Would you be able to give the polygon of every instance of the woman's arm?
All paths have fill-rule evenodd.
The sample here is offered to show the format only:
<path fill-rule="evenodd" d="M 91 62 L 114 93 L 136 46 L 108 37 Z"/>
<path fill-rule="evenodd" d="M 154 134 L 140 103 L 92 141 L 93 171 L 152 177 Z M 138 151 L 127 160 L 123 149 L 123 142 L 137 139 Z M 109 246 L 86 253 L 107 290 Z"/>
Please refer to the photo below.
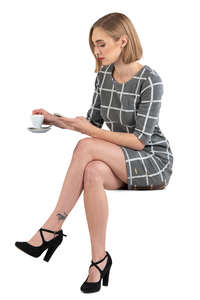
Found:
<path fill-rule="evenodd" d="M 60 114 L 56 113 L 55 112 L 52 116 L 52 122 L 51 120 L 52 125 L 53 125 L 60 128 L 65 129 L 66 129 L 66 127 L 64 123 L 58 118 L 63 117 L 65 117 Z"/>

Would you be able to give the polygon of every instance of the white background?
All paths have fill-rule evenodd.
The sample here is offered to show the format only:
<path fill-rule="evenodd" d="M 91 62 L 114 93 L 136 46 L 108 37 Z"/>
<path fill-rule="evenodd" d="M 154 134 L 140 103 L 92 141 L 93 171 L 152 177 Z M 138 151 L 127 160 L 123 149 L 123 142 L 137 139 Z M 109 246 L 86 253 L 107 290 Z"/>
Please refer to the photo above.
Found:
<path fill-rule="evenodd" d="M 106 247 L 113 259 L 109 285 L 92 296 L 108 299 L 117 297 L 136 300 L 143 299 L 200 299 L 199 285 L 200 275 L 199 212 L 199 96 L 199 10 L 196 1 L 111 1 L 37 1 L 7 1 L 0 1 L 0 48 L 1 160 L 1 274 L 3 275 L 0 293 L 4 295 L 2 299 L 71 299 L 73 295 L 78 299 L 85 297 L 80 290 L 81 283 L 86 279 L 91 258 L 90 242 L 82 194 L 63 226 L 63 231 L 67 235 L 49 263 L 43 261 L 43 255 L 36 259 L 21 252 L 14 246 L 15 240 L 28 241 L 46 220 L 56 205 L 67 169 L 70 163 L 73 150 L 79 140 L 87 136 L 75 131 L 65 130 L 54 127 L 46 134 L 34 134 L 26 129 L 31 125 L 30 116 L 33 109 L 43 108 L 52 113 L 58 112 L 69 117 L 85 116 L 91 104 L 94 90 L 95 64 L 88 42 L 90 28 L 95 21 L 106 14 L 113 12 L 125 13 L 132 21 L 140 38 L 144 53 L 140 63 L 148 65 L 158 72 L 164 82 L 164 92 L 160 117 L 160 128 L 170 143 L 174 158 L 173 174 L 166 190 L 156 191 L 106 191 L 109 203 L 109 215 Z M 103 129 L 110 130 L 104 124 Z"/>

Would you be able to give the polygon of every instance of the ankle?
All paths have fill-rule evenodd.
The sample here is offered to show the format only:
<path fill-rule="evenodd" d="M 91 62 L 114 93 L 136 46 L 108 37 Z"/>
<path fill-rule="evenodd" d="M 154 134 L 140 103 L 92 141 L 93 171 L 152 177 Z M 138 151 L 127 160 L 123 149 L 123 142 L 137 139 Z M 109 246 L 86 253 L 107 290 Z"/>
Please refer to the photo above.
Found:
<path fill-rule="evenodd" d="M 58 231 L 62 229 L 62 225 L 58 224 L 44 224 L 42 227 L 42 228 L 47 229 L 53 231 Z"/>
<path fill-rule="evenodd" d="M 58 231 L 62 229 L 62 226 L 65 220 L 68 215 L 68 214 L 65 210 L 61 209 L 60 210 L 56 209 L 54 211 L 49 218 L 42 227 L 53 231 Z"/>
<path fill-rule="evenodd" d="M 94 262 L 98 261 L 102 259 L 106 256 L 106 254 L 105 250 L 103 251 L 99 253 L 100 252 L 96 253 L 93 253 L 92 256 L 92 261 Z"/>

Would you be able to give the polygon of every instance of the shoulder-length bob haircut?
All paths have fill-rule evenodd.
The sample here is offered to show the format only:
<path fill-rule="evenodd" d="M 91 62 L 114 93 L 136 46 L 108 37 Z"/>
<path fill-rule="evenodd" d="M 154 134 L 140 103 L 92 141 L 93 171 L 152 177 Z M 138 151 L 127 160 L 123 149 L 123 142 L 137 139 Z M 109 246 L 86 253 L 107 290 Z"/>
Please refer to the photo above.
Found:
<path fill-rule="evenodd" d="M 96 65 L 95 72 L 99 72 L 101 68 L 102 64 L 100 60 L 95 56 L 94 52 L 94 48 L 92 40 L 92 35 L 94 28 L 99 27 L 103 29 L 114 41 L 118 41 L 122 35 L 127 35 L 128 39 L 126 46 L 123 49 L 122 56 L 122 60 L 125 64 L 129 64 L 142 58 L 143 50 L 137 33 L 134 26 L 130 20 L 127 16 L 121 13 L 111 13 L 102 17 L 95 22 L 92 26 L 89 33 L 89 44 L 96 61 Z"/>

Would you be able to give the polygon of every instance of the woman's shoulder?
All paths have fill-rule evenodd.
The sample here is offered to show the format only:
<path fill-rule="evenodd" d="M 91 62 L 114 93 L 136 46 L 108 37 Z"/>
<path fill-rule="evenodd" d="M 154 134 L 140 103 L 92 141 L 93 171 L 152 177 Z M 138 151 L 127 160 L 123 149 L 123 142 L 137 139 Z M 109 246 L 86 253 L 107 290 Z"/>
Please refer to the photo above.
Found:
<path fill-rule="evenodd" d="M 145 65 L 145 70 L 143 75 L 142 76 L 144 79 L 141 84 L 141 93 L 142 95 L 145 90 L 145 97 L 148 93 L 151 98 L 151 96 L 149 93 L 150 93 L 153 91 L 152 97 L 161 97 L 164 91 L 164 88 L 162 79 L 159 73 L 154 69 L 147 65 Z"/>
<path fill-rule="evenodd" d="M 96 73 L 96 77 L 99 83 L 100 82 L 103 80 L 103 79 L 105 75 L 110 74 L 111 74 L 111 64 L 109 65 L 105 65 L 107 66 L 102 65 L 100 68 L 100 70 Z"/>
<path fill-rule="evenodd" d="M 101 74 L 104 75 L 106 73 L 110 74 L 109 73 L 111 72 L 112 64 L 108 65 L 103 65 L 101 66 L 99 72 L 98 70 L 98 75 L 102 76 L 101 75 Z"/>
<path fill-rule="evenodd" d="M 162 82 L 162 79 L 159 73 L 153 68 L 148 65 L 143 66 L 145 67 L 145 70 L 143 75 L 145 79 L 150 79 L 154 82 Z"/>

